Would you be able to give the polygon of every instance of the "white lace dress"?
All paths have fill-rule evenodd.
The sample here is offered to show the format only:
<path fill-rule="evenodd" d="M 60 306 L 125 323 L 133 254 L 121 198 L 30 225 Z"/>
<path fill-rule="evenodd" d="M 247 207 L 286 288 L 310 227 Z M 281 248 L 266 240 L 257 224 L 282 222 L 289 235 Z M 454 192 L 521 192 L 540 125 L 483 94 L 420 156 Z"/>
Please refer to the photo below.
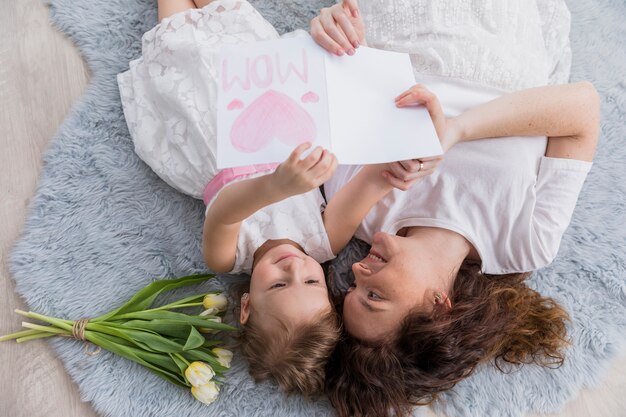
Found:
<path fill-rule="evenodd" d="M 553 83 L 567 83 L 571 62 L 571 53 L 569 41 L 570 15 L 564 0 L 361 0 L 359 4 L 365 22 L 367 43 L 371 47 L 409 53 L 417 78 L 423 74 L 456 78 L 509 91 L 513 91 Z"/>
<path fill-rule="evenodd" d="M 118 75 L 118 85 L 128 127 L 138 156 L 171 186 L 188 195 L 202 199 L 205 187 L 219 172 L 216 165 L 216 133 L 218 50 L 221 45 L 275 39 L 279 37 L 275 29 L 245 0 L 217 0 L 201 9 L 190 9 L 165 18 L 142 37 L 142 57 L 129 63 L 129 70 Z M 261 209 L 243 222 L 239 233 L 235 265 L 231 273 L 250 273 L 254 254 L 257 248 L 268 239 L 290 239 L 300 244 L 308 255 L 321 262 L 334 258 L 321 216 L 324 201 L 318 189 L 295 196 Z"/>
<path fill-rule="evenodd" d="M 245 0 L 217 0 L 201 9 L 190 9 L 165 18 L 151 30 L 145 33 L 142 39 L 142 57 L 129 63 L 129 70 L 118 75 L 118 83 L 125 116 L 136 152 L 164 181 L 181 192 L 201 199 L 204 187 L 218 172 L 216 165 L 217 101 L 218 53 L 220 45 L 275 39 L 279 36 L 273 27 Z"/>

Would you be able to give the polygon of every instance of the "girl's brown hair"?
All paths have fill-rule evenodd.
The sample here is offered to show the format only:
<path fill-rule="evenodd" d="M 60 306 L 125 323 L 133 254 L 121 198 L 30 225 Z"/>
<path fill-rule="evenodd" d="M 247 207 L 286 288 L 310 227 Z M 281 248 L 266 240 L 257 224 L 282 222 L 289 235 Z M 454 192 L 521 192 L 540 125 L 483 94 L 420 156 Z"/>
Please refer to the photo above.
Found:
<path fill-rule="evenodd" d="M 565 310 L 550 298 L 542 296 L 523 283 L 530 274 L 491 275 L 481 274 L 479 265 L 464 262 L 455 280 L 450 296 L 452 306 L 449 310 L 439 306 L 430 313 L 413 312 L 406 317 L 395 337 L 376 345 L 364 343 L 344 333 L 328 364 L 325 390 L 339 417 L 403 417 L 409 414 L 413 406 L 431 403 L 440 392 L 450 389 L 458 382 L 472 373 L 479 363 L 493 359 L 496 366 L 501 370 L 508 364 L 536 363 L 543 366 L 559 367 L 564 361 L 562 350 L 566 345 L 566 322 L 569 318 Z"/>
<path fill-rule="evenodd" d="M 250 375 L 257 381 L 273 378 L 284 392 L 301 394 L 306 397 L 313 397 L 323 393 L 325 376 L 325 366 L 340 336 L 339 318 L 336 312 L 332 310 L 302 325 L 292 326 L 277 319 L 272 321 L 278 325 L 270 332 L 264 331 L 253 321 L 251 316 L 249 322 L 240 330 L 239 341 L 242 354 L 248 361 Z"/>
<path fill-rule="evenodd" d="M 246 325 L 242 326 L 236 338 L 243 356 L 249 364 L 249 372 L 256 382 L 272 378 L 284 392 L 300 394 L 308 398 L 324 393 L 325 367 L 339 339 L 341 332 L 340 318 L 333 305 L 330 311 L 315 318 L 306 323 L 295 326 L 274 317 L 261 317 L 257 314 L 251 314 Z M 240 300 L 243 293 L 248 292 L 250 287 L 246 284 L 232 286 L 231 295 Z M 275 327 L 271 332 L 264 331 L 261 326 L 259 320 L 271 320 Z M 238 318 L 238 308 L 234 312 Z"/>

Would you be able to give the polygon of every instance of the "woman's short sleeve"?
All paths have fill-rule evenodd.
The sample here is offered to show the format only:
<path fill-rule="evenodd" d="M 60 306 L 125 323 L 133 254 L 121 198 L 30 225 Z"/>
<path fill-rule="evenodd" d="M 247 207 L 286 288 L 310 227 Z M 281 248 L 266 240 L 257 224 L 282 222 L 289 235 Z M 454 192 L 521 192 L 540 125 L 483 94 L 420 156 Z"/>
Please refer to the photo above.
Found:
<path fill-rule="evenodd" d="M 591 162 L 569 159 L 542 157 L 536 184 L 536 202 L 533 214 L 531 240 L 536 263 L 546 265 L 550 263 L 555 258 L 559 248 L 562 236 L 567 228 L 577 202 L 578 197 L 588 173 L 592 166 Z"/>

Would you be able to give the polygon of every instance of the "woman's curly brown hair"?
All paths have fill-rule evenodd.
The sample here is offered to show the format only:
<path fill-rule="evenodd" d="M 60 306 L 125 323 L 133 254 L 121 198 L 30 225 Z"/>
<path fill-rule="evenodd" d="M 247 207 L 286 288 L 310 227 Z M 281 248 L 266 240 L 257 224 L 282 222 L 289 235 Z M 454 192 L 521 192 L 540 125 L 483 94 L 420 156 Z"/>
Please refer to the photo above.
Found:
<path fill-rule="evenodd" d="M 450 296 L 452 307 L 447 310 L 440 306 L 431 313 L 413 312 L 405 318 L 395 338 L 376 344 L 367 344 L 344 333 L 327 366 L 325 390 L 339 417 L 405 417 L 415 405 L 424 405 L 433 401 L 439 393 L 449 389 L 472 372 L 479 363 L 492 360 L 501 371 L 506 364 L 536 363 L 543 366 L 556 367 L 562 365 L 564 358 L 562 350 L 568 343 L 566 339 L 566 322 L 569 318 L 565 310 L 550 298 L 542 296 L 524 283 L 530 274 L 488 275 L 481 273 L 479 265 L 464 262 L 455 280 Z"/>

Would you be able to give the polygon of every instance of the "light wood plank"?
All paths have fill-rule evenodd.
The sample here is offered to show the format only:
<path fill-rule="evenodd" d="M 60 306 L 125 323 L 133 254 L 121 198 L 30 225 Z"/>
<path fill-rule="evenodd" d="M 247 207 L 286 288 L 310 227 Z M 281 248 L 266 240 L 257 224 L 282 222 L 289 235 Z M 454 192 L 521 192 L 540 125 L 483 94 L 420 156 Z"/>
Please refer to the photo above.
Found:
<path fill-rule="evenodd" d="M 74 101 L 80 96 L 88 81 L 88 73 L 75 48 L 65 37 L 53 29 L 48 22 L 48 9 L 39 0 L 2 0 L 2 12 L 0 16 L 0 26 L 3 30 L 0 47 L 0 131 L 4 132 L 0 137 L 0 282 L 0 335 L 20 329 L 20 319 L 12 312 L 16 308 L 25 309 L 25 305 L 15 293 L 7 268 L 7 259 L 10 248 L 22 229 L 29 200 L 33 196 L 41 166 L 41 155 Z M 0 381 L 0 416 L 23 417 L 29 416 L 68 417 L 88 417 L 96 415 L 88 403 L 81 402 L 77 389 L 50 348 L 41 340 L 22 345 L 0 343 L 2 374 Z"/>

